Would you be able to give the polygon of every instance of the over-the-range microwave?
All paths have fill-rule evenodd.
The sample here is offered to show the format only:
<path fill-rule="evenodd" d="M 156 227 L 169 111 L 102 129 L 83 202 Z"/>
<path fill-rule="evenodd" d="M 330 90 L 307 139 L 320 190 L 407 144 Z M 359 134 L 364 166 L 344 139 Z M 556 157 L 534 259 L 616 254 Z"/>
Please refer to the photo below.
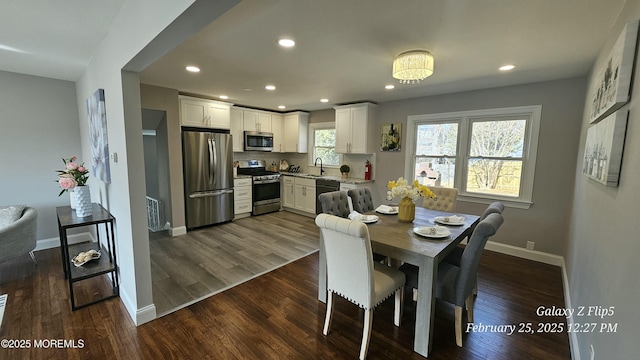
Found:
<path fill-rule="evenodd" d="M 244 131 L 244 151 L 273 151 L 273 133 L 264 132 L 260 132 Z"/>

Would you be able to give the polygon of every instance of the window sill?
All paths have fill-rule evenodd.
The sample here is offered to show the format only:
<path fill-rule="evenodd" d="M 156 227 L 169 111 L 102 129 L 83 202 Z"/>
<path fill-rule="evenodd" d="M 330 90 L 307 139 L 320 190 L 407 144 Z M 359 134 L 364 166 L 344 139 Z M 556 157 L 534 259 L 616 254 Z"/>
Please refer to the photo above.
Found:
<path fill-rule="evenodd" d="M 529 201 L 514 199 L 510 199 L 498 197 L 486 197 L 466 195 L 458 195 L 457 199 L 460 201 L 476 203 L 487 204 L 491 204 L 492 202 L 499 201 L 503 203 L 507 207 L 522 209 L 529 209 L 533 203 Z"/>

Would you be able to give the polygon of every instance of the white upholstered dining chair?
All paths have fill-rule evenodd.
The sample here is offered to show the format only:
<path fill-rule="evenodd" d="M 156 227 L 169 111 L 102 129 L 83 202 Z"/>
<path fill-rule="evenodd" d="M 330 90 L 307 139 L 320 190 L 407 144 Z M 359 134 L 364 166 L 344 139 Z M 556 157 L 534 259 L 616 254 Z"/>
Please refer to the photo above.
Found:
<path fill-rule="evenodd" d="M 359 359 L 366 359 L 371 332 L 374 308 L 395 293 L 394 325 L 399 326 L 402 317 L 403 289 L 405 282 L 405 274 L 398 270 L 373 261 L 369 234 L 367 226 L 361 222 L 354 221 L 327 214 L 319 214 L 315 221 L 321 232 L 324 242 L 327 270 L 327 296 L 326 313 L 323 331 L 323 335 L 328 335 L 332 317 L 333 305 L 333 293 L 337 294 L 364 309 L 365 313 L 362 339 Z"/>
<path fill-rule="evenodd" d="M 430 186 L 429 189 L 435 194 L 434 198 L 425 197 L 423 201 L 422 207 L 435 210 L 451 212 L 455 212 L 457 201 L 458 189 L 454 188 L 441 187 L 435 186 Z"/>

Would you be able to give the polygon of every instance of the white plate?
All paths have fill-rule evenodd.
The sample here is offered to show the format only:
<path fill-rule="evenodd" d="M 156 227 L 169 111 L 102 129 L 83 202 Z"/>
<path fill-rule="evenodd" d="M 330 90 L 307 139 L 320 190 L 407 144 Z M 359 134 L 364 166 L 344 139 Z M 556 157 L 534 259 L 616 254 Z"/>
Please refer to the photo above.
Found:
<path fill-rule="evenodd" d="M 464 225 L 465 223 L 465 218 L 462 216 L 454 216 L 450 217 L 444 216 L 439 216 L 434 218 L 434 221 L 441 224 L 448 225 Z M 451 221 L 457 218 L 459 221 Z M 463 220 L 459 220 L 460 218 Z"/>
<path fill-rule="evenodd" d="M 367 217 L 359 220 L 357 220 L 367 224 L 374 223 L 378 221 L 379 219 L 379 217 L 375 215 L 365 215 L 362 217 Z"/>
<path fill-rule="evenodd" d="M 448 228 L 436 225 L 435 227 L 425 226 L 415 227 L 413 230 L 415 234 L 422 236 L 432 238 L 444 238 L 450 236 L 450 232 Z M 435 229 L 435 234 L 433 230 L 431 229 Z"/>
<path fill-rule="evenodd" d="M 398 207 L 396 206 L 388 206 L 393 209 L 389 211 L 386 211 L 386 210 L 379 208 L 381 207 L 376 208 L 376 212 L 383 214 L 391 215 L 398 214 Z"/>

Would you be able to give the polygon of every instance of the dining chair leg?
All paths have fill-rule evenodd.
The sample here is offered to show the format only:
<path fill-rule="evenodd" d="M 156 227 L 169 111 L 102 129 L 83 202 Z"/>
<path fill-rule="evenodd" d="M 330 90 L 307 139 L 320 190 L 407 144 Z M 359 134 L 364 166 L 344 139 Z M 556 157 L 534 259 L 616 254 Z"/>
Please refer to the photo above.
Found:
<path fill-rule="evenodd" d="M 359 359 L 364 360 L 366 357 L 368 350 L 372 326 L 373 314 L 373 309 L 365 309 L 364 319 L 363 334 L 361 347 Z"/>
<path fill-rule="evenodd" d="M 455 306 L 455 331 L 456 343 L 458 347 L 462 347 L 462 316 L 463 308 L 460 306 Z"/>
<path fill-rule="evenodd" d="M 465 303 L 467 311 L 467 316 L 468 322 L 472 323 L 474 320 L 474 309 L 473 311 L 474 303 L 474 297 L 472 293 L 466 300 Z"/>
<path fill-rule="evenodd" d="M 324 324 L 323 333 L 325 336 L 329 334 L 328 333 L 331 323 L 332 318 L 333 302 L 333 293 L 330 291 L 327 292 L 326 311 L 325 322 Z"/>
<path fill-rule="evenodd" d="M 396 290 L 395 295 L 394 322 L 395 326 L 400 326 L 403 313 L 404 290 L 404 287 L 399 288 L 401 289 Z"/>

